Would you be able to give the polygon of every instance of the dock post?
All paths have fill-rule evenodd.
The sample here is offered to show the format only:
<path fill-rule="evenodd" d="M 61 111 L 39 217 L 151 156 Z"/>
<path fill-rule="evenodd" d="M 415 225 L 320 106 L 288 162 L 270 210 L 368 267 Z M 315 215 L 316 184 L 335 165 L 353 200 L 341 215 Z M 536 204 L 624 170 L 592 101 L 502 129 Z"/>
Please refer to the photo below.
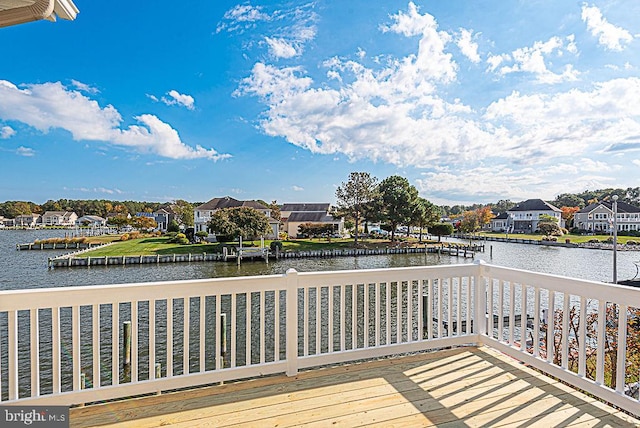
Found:
<path fill-rule="evenodd" d="M 125 368 L 129 367 L 131 363 L 131 336 L 132 332 L 131 327 L 131 321 L 125 321 L 123 324 L 123 341 L 124 353 L 123 364 Z"/>

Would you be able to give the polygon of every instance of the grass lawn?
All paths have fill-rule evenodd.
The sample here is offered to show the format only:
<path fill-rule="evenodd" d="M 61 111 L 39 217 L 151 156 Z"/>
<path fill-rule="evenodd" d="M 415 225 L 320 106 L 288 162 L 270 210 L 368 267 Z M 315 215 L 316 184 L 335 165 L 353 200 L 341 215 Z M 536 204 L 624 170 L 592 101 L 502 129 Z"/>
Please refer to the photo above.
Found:
<path fill-rule="evenodd" d="M 116 256 L 151 255 L 178 254 L 199 253 L 210 253 L 221 252 L 224 245 L 237 247 L 237 243 L 208 243 L 184 245 L 168 242 L 172 239 L 168 237 L 147 237 L 149 238 L 133 239 L 125 241 L 116 241 L 111 245 L 86 252 L 82 256 L 93 257 Z M 283 251 L 303 251 L 327 249 L 333 249 L 354 248 L 353 239 L 302 239 L 283 241 Z M 390 245 L 390 241 L 385 239 L 359 239 L 357 248 L 373 248 L 386 247 Z M 253 242 L 245 241 L 242 246 L 250 246 Z M 254 246 L 260 246 L 260 240 L 253 241 Z M 265 241 L 265 246 L 269 246 L 272 241 Z"/>
<path fill-rule="evenodd" d="M 599 241 L 606 241 L 611 235 L 580 235 L 568 234 L 558 237 L 558 242 L 564 242 L 565 239 L 570 239 L 570 243 L 585 243 L 596 238 Z M 536 234 L 510 234 L 507 236 L 511 239 L 522 239 L 541 240 L 544 235 Z M 618 236 L 617 239 L 619 244 L 624 244 L 630 240 L 638 242 L 640 238 L 627 236 Z M 485 236 L 490 237 L 506 238 L 505 233 L 492 233 L 482 232 L 477 235 L 481 237 Z"/>

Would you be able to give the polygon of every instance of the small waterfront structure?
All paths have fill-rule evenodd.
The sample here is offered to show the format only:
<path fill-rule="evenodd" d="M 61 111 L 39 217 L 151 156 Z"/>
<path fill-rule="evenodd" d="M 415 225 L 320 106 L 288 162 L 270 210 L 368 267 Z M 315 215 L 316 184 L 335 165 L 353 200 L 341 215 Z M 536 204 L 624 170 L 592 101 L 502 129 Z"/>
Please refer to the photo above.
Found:
<path fill-rule="evenodd" d="M 363 425 L 389 423 L 391 416 L 413 418 L 404 421 L 488 421 L 517 414 L 521 424 L 556 418 L 554 423 L 592 421 L 621 426 L 640 422 L 598 402 L 595 398 L 640 416 L 640 403 L 630 387 L 637 374 L 626 370 L 637 357 L 633 328 L 640 303 L 640 289 L 501 267 L 479 263 L 472 264 L 305 273 L 290 270 L 282 275 L 7 291 L 0 291 L 0 311 L 6 356 L 0 362 L 4 376 L 0 394 L 2 404 L 47 405 L 74 405 L 246 379 L 254 380 L 215 389 L 212 399 L 206 394 L 214 389 L 174 392 L 147 399 L 102 404 L 73 410 L 71 414 L 90 422 L 111 415 L 138 415 L 121 410 L 136 407 L 146 416 L 176 418 L 188 425 L 191 417 L 202 409 L 202 422 L 259 416 L 278 418 L 284 414 L 274 398 L 290 388 L 309 391 L 306 413 L 334 398 L 344 415 L 322 414 L 330 422 L 357 416 Z M 122 350 L 123 322 L 131 322 L 129 370 L 123 370 L 125 354 Z M 387 363 L 374 361 L 403 354 L 416 355 Z M 511 397 L 498 413 L 493 403 Z M 605 339 L 616 341 L 615 349 L 603 346 Z M 222 404 L 237 403 L 235 413 Z M 289 404 L 296 412 L 303 403 Z M 590 399 L 572 389 L 586 391 Z M 371 363 L 342 366 L 366 360 Z M 597 322 L 589 324 L 585 320 L 596 317 Z"/>

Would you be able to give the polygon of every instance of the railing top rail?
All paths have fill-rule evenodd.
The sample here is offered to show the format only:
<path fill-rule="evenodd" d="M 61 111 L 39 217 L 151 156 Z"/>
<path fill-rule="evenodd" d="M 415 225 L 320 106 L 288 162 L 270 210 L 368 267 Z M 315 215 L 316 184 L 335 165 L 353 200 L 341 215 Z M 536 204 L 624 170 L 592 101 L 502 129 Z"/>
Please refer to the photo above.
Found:
<path fill-rule="evenodd" d="M 640 288 L 631 287 L 622 285 L 574 278 L 558 275 L 534 272 L 512 268 L 486 264 L 481 264 L 482 268 L 482 275 L 491 278 L 542 288 L 588 298 L 623 304 L 635 307 L 640 307 Z"/>

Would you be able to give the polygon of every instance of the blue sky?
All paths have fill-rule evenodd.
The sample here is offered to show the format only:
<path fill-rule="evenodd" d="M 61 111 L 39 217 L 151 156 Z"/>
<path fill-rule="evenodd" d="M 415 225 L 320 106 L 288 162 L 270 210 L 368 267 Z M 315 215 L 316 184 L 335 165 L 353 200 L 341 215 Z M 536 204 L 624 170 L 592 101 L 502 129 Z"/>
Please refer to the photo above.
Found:
<path fill-rule="evenodd" d="M 580 2 L 568 1 L 344 1 L 284 2 L 262 1 L 139 2 L 74 0 L 80 11 L 75 21 L 37 22 L 0 29 L 0 200 L 97 199 L 164 201 L 183 199 L 195 202 L 222 196 L 283 202 L 335 202 L 335 189 L 353 171 L 367 171 L 381 180 L 396 173 L 408 178 L 422 196 L 437 204 L 465 204 L 534 198 L 553 199 L 557 194 L 612 187 L 640 186 L 640 7 L 638 0 Z"/>

